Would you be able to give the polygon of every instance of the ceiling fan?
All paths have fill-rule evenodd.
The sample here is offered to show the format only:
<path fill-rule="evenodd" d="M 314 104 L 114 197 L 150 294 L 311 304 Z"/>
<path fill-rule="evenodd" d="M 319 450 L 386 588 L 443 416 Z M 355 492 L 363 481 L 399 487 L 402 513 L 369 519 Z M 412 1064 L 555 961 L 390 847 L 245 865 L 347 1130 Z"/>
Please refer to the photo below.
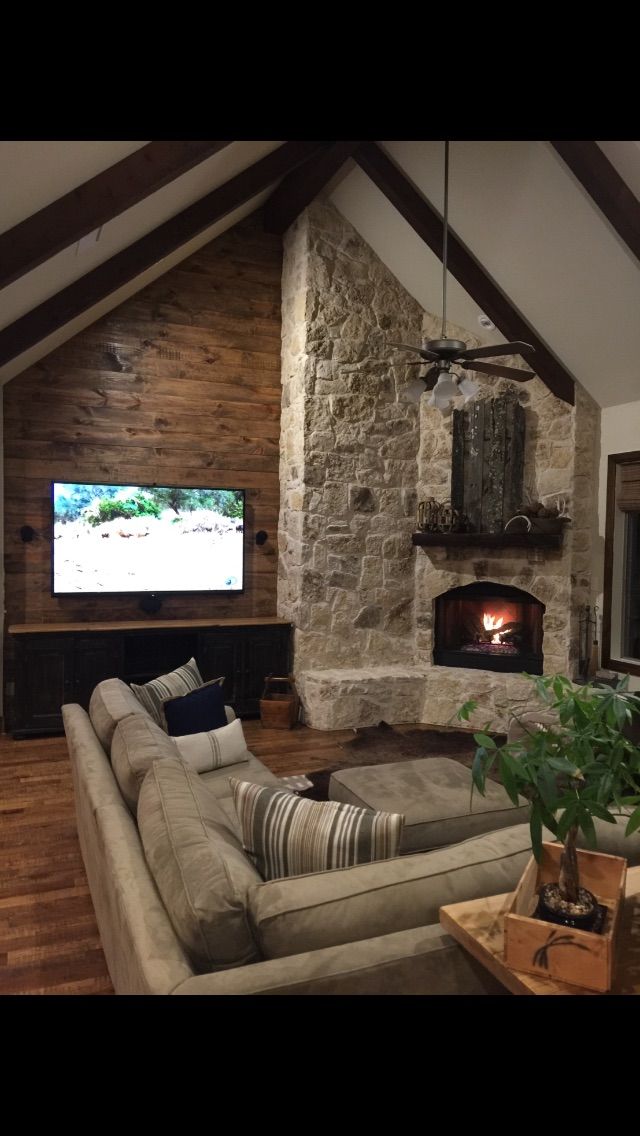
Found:
<path fill-rule="evenodd" d="M 432 362 L 426 374 L 408 385 L 404 393 L 409 400 L 417 402 L 425 391 L 433 391 L 428 403 L 443 410 L 450 405 L 450 399 L 463 394 L 465 402 L 474 397 L 479 388 L 472 379 L 451 373 L 452 365 L 457 364 L 486 374 L 513 379 L 522 382 L 534 377 L 533 371 L 481 361 L 499 356 L 519 354 L 524 358 L 534 353 L 534 347 L 524 342 L 514 342 L 469 349 L 463 341 L 446 337 L 447 324 L 446 311 L 448 232 L 448 216 L 449 142 L 445 141 L 444 186 L 442 316 L 441 338 L 428 341 L 421 346 L 391 342 L 387 345 L 416 353 L 420 356 L 420 361 L 406 365 L 422 366 Z"/>

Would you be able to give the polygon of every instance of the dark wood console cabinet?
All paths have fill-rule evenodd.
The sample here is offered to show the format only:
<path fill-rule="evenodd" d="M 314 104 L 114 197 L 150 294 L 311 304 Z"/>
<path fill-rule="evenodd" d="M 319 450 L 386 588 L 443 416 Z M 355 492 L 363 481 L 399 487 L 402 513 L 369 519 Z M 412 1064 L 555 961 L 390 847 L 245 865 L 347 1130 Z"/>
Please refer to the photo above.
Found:
<path fill-rule="evenodd" d="M 241 717 L 257 715 L 265 677 L 269 674 L 287 675 L 291 668 L 291 623 L 275 618 L 204 621 L 153 621 L 130 623 L 15 625 L 8 628 L 15 646 L 15 692 L 8 702 L 10 730 L 15 738 L 63 732 L 61 706 L 67 702 L 77 702 L 87 710 L 91 693 L 97 683 L 108 677 L 118 677 L 127 682 L 143 683 L 195 657 L 204 680 L 225 676 L 225 699 Z"/>

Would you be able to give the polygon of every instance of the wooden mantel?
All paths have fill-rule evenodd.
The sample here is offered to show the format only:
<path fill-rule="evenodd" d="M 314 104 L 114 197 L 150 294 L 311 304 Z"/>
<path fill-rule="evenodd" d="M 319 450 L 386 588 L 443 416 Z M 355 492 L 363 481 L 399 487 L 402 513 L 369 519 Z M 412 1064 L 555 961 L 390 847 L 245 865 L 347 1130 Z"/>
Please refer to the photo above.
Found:
<path fill-rule="evenodd" d="M 560 549 L 562 546 L 563 532 L 532 532 L 468 533 L 458 532 L 444 533 L 418 532 L 412 534 L 412 545 L 427 547 L 476 547 L 499 548 L 513 547 L 526 548 Z"/>

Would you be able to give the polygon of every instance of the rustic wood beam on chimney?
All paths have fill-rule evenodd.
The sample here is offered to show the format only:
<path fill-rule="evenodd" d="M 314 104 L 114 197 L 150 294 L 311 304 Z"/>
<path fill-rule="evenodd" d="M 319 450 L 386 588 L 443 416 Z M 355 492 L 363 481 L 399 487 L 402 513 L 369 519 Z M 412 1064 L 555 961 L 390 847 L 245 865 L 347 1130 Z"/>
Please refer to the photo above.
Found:
<path fill-rule="evenodd" d="M 0 366 L 24 352 L 122 287 L 281 178 L 324 147 L 324 143 L 311 141 L 288 141 L 183 211 L 0 331 Z"/>
<path fill-rule="evenodd" d="M 529 342 L 535 349 L 535 356 L 527 360 L 538 376 L 557 397 L 572 405 L 575 401 L 574 378 L 555 357 L 533 329 L 449 227 L 447 261 L 449 271 L 508 340 Z M 443 254 L 443 223 L 439 214 L 375 142 L 363 142 L 354 155 L 355 160 L 435 254 L 441 259 Z"/>
<path fill-rule="evenodd" d="M 312 201 L 351 156 L 360 143 L 356 141 L 339 141 L 333 143 L 325 152 L 310 160 L 287 176 L 275 190 L 264 206 L 264 226 L 266 231 L 282 235 L 298 216 Z"/>
<path fill-rule="evenodd" d="M 156 141 L 144 146 L 0 235 L 0 289 L 4 287 L 101 226 L 230 144 L 226 141 Z"/>
<path fill-rule="evenodd" d="M 553 147 L 636 258 L 640 261 L 640 202 L 595 141 L 550 141 Z"/>

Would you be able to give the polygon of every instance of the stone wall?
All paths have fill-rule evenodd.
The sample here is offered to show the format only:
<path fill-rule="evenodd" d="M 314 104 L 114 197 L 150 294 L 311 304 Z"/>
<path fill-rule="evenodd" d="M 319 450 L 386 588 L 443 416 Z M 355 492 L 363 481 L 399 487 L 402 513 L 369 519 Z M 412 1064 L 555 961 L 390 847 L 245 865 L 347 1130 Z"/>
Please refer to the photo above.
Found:
<path fill-rule="evenodd" d="M 419 307 L 332 205 L 317 202 L 296 222 L 285 238 L 283 285 L 283 405 L 282 416 L 279 614 L 295 622 L 295 668 L 308 723 L 319 728 L 371 725 L 381 720 L 447 724 L 460 704 L 473 694 L 481 703 L 474 722 L 492 720 L 497 728 L 506 728 L 509 710 L 527 702 L 531 685 L 519 675 L 432 665 L 434 599 L 449 588 L 485 579 L 522 588 L 546 604 L 543 647 L 546 672 L 576 673 L 579 605 L 590 601 L 590 539 L 594 506 L 598 407 L 579 387 L 574 408 L 556 398 L 538 378 L 521 385 L 477 376 L 483 399 L 513 388 L 526 410 L 525 491 L 530 500 L 568 498 L 573 524 L 566 529 L 562 550 L 412 548 L 417 500 L 432 496 L 441 501 L 450 497 L 451 459 L 451 414 L 401 401 L 402 388 L 417 372 L 384 343 L 441 337 L 440 321 Z M 476 346 L 480 341 L 463 329 L 449 324 L 446 334 Z M 521 358 L 504 361 L 522 366 Z"/>
<path fill-rule="evenodd" d="M 385 340 L 419 341 L 422 310 L 332 205 L 319 202 L 306 211 L 286 235 L 283 274 L 282 416 L 279 613 L 296 624 L 295 653 L 297 674 L 311 668 L 376 666 L 379 662 L 406 664 L 414 661 L 414 559 L 410 536 L 415 526 L 418 432 L 418 407 L 398 400 L 398 392 L 412 374 L 401 353 L 385 347 Z"/>

